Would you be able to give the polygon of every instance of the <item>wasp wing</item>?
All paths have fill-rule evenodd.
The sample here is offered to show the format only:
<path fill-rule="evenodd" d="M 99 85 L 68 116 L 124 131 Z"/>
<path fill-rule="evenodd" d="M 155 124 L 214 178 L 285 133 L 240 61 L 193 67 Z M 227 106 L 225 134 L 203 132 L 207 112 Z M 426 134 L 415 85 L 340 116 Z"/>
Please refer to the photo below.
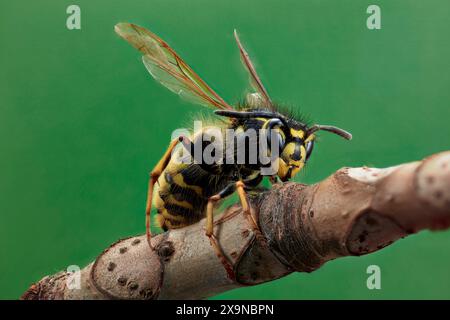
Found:
<path fill-rule="evenodd" d="M 258 96 L 258 98 L 262 100 L 262 102 L 269 106 L 273 104 L 262 82 L 259 77 L 253 64 L 247 52 L 240 41 L 239 37 L 235 28 L 234 32 L 234 36 L 237 43 L 239 49 L 242 62 L 247 70 L 249 74 L 250 78 L 250 82 L 252 86 L 256 91 L 256 94 L 251 94 L 255 97 Z"/>
<path fill-rule="evenodd" d="M 173 92 L 188 100 L 213 108 L 233 110 L 233 108 L 228 104 L 212 89 L 191 69 L 169 45 L 155 34 L 144 28 L 130 23 L 120 23 L 115 26 L 116 33 L 127 41 L 143 54 L 143 62 L 150 74 L 163 85 Z"/>

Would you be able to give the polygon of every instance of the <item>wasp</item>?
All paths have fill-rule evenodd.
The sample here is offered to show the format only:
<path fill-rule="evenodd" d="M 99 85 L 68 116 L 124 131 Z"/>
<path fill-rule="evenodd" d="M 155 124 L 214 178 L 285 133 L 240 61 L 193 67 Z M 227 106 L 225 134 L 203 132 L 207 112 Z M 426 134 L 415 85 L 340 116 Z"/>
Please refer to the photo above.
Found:
<path fill-rule="evenodd" d="M 237 136 L 245 135 L 247 131 L 263 129 L 270 130 L 275 133 L 263 137 L 259 134 L 256 139 L 267 139 L 270 146 L 265 152 L 276 155 L 277 170 L 269 176 L 271 182 L 276 183 L 279 179 L 283 182 L 293 178 L 305 165 L 309 159 L 314 147 L 317 131 L 322 130 L 336 134 L 349 140 L 353 137 L 345 130 L 332 126 L 315 124 L 309 127 L 301 118 L 293 116 L 273 102 L 256 71 L 251 59 L 242 44 L 235 29 L 234 34 L 243 64 L 248 72 L 254 92 L 248 94 L 245 102 L 235 107 L 226 102 L 192 70 L 168 44 L 152 32 L 142 27 L 128 23 L 119 23 L 114 27 L 117 33 L 142 53 L 142 60 L 149 73 L 161 84 L 182 97 L 202 105 L 215 109 L 215 114 L 220 117 L 219 129 L 233 129 Z M 232 161 L 218 161 L 214 163 L 201 163 L 197 161 L 186 162 L 180 161 L 181 147 L 177 151 L 176 147 L 180 144 L 189 151 L 188 156 L 193 157 L 192 149 L 198 147 L 204 150 L 209 145 L 205 142 L 206 128 L 189 136 L 182 136 L 172 141 L 167 150 L 150 174 L 146 207 L 146 234 L 151 249 L 150 215 L 153 203 L 157 210 L 156 224 L 164 230 L 181 228 L 197 222 L 206 217 L 206 234 L 210 239 L 217 254 L 223 261 L 223 255 L 213 234 L 213 216 L 214 210 L 222 200 L 237 191 L 245 215 L 254 226 L 258 228 L 257 220 L 251 213 L 247 193 L 257 190 L 263 179 L 262 170 L 264 166 L 261 161 L 250 163 L 246 161 L 239 163 Z M 250 147 L 248 140 L 244 149 Z"/>

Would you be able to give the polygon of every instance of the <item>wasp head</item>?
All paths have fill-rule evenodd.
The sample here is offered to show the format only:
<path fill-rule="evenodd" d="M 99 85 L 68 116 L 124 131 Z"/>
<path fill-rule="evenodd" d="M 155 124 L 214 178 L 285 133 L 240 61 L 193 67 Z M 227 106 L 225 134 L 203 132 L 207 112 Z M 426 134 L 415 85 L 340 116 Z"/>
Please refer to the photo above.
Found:
<path fill-rule="evenodd" d="M 319 130 L 325 130 L 339 135 L 346 139 L 351 140 L 351 134 L 337 127 L 320 125 L 315 125 L 308 127 L 303 123 L 277 113 L 276 117 L 267 120 L 262 127 L 271 131 L 267 133 L 269 147 L 273 157 L 273 145 L 278 146 L 278 154 L 276 155 L 277 175 L 282 181 L 287 181 L 295 176 L 305 165 L 312 153 L 316 137 L 314 133 Z M 273 139 L 276 139 L 277 143 L 273 144 Z"/>
<path fill-rule="evenodd" d="M 331 132 L 351 141 L 352 136 L 348 131 L 332 126 L 315 124 L 309 127 L 301 121 L 296 120 L 277 111 L 269 110 L 254 109 L 254 110 L 235 111 L 223 110 L 214 111 L 218 115 L 242 120 L 255 119 L 262 119 L 264 123 L 261 128 L 266 130 L 267 144 L 270 154 L 278 166 L 277 175 L 282 181 L 286 181 L 294 177 L 304 166 L 310 157 L 314 147 L 315 135 L 314 133 L 320 130 Z M 274 154 L 274 146 L 278 152 Z"/>
<path fill-rule="evenodd" d="M 307 136 L 307 131 L 290 128 L 290 134 L 286 138 L 284 146 L 280 149 L 280 153 L 278 161 L 278 168 L 277 175 L 282 181 L 286 181 L 292 178 L 302 169 L 309 158 L 313 150 L 315 137 L 314 134 Z"/>

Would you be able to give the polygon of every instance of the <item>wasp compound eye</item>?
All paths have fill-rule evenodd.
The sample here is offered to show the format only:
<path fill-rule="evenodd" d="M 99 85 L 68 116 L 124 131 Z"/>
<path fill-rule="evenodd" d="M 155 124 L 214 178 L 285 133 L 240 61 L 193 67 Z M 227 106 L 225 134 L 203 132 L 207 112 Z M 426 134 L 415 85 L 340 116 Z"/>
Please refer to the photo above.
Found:
<path fill-rule="evenodd" d="M 314 147 L 314 141 L 309 141 L 308 143 L 307 141 L 306 148 L 306 159 L 305 163 L 308 160 L 311 155 L 312 152 Z"/>

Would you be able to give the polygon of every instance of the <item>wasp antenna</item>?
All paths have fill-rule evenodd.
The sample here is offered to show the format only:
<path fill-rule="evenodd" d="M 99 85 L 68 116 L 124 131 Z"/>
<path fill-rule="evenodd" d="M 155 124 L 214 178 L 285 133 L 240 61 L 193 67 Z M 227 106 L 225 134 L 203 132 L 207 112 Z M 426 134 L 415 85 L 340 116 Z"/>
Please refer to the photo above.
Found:
<path fill-rule="evenodd" d="M 352 138 L 352 134 L 340 128 L 334 126 L 322 125 L 316 125 L 318 124 L 314 125 L 308 129 L 308 135 L 309 135 L 317 131 L 324 130 L 322 131 L 327 131 L 338 135 L 344 138 L 344 139 L 351 140 Z"/>

